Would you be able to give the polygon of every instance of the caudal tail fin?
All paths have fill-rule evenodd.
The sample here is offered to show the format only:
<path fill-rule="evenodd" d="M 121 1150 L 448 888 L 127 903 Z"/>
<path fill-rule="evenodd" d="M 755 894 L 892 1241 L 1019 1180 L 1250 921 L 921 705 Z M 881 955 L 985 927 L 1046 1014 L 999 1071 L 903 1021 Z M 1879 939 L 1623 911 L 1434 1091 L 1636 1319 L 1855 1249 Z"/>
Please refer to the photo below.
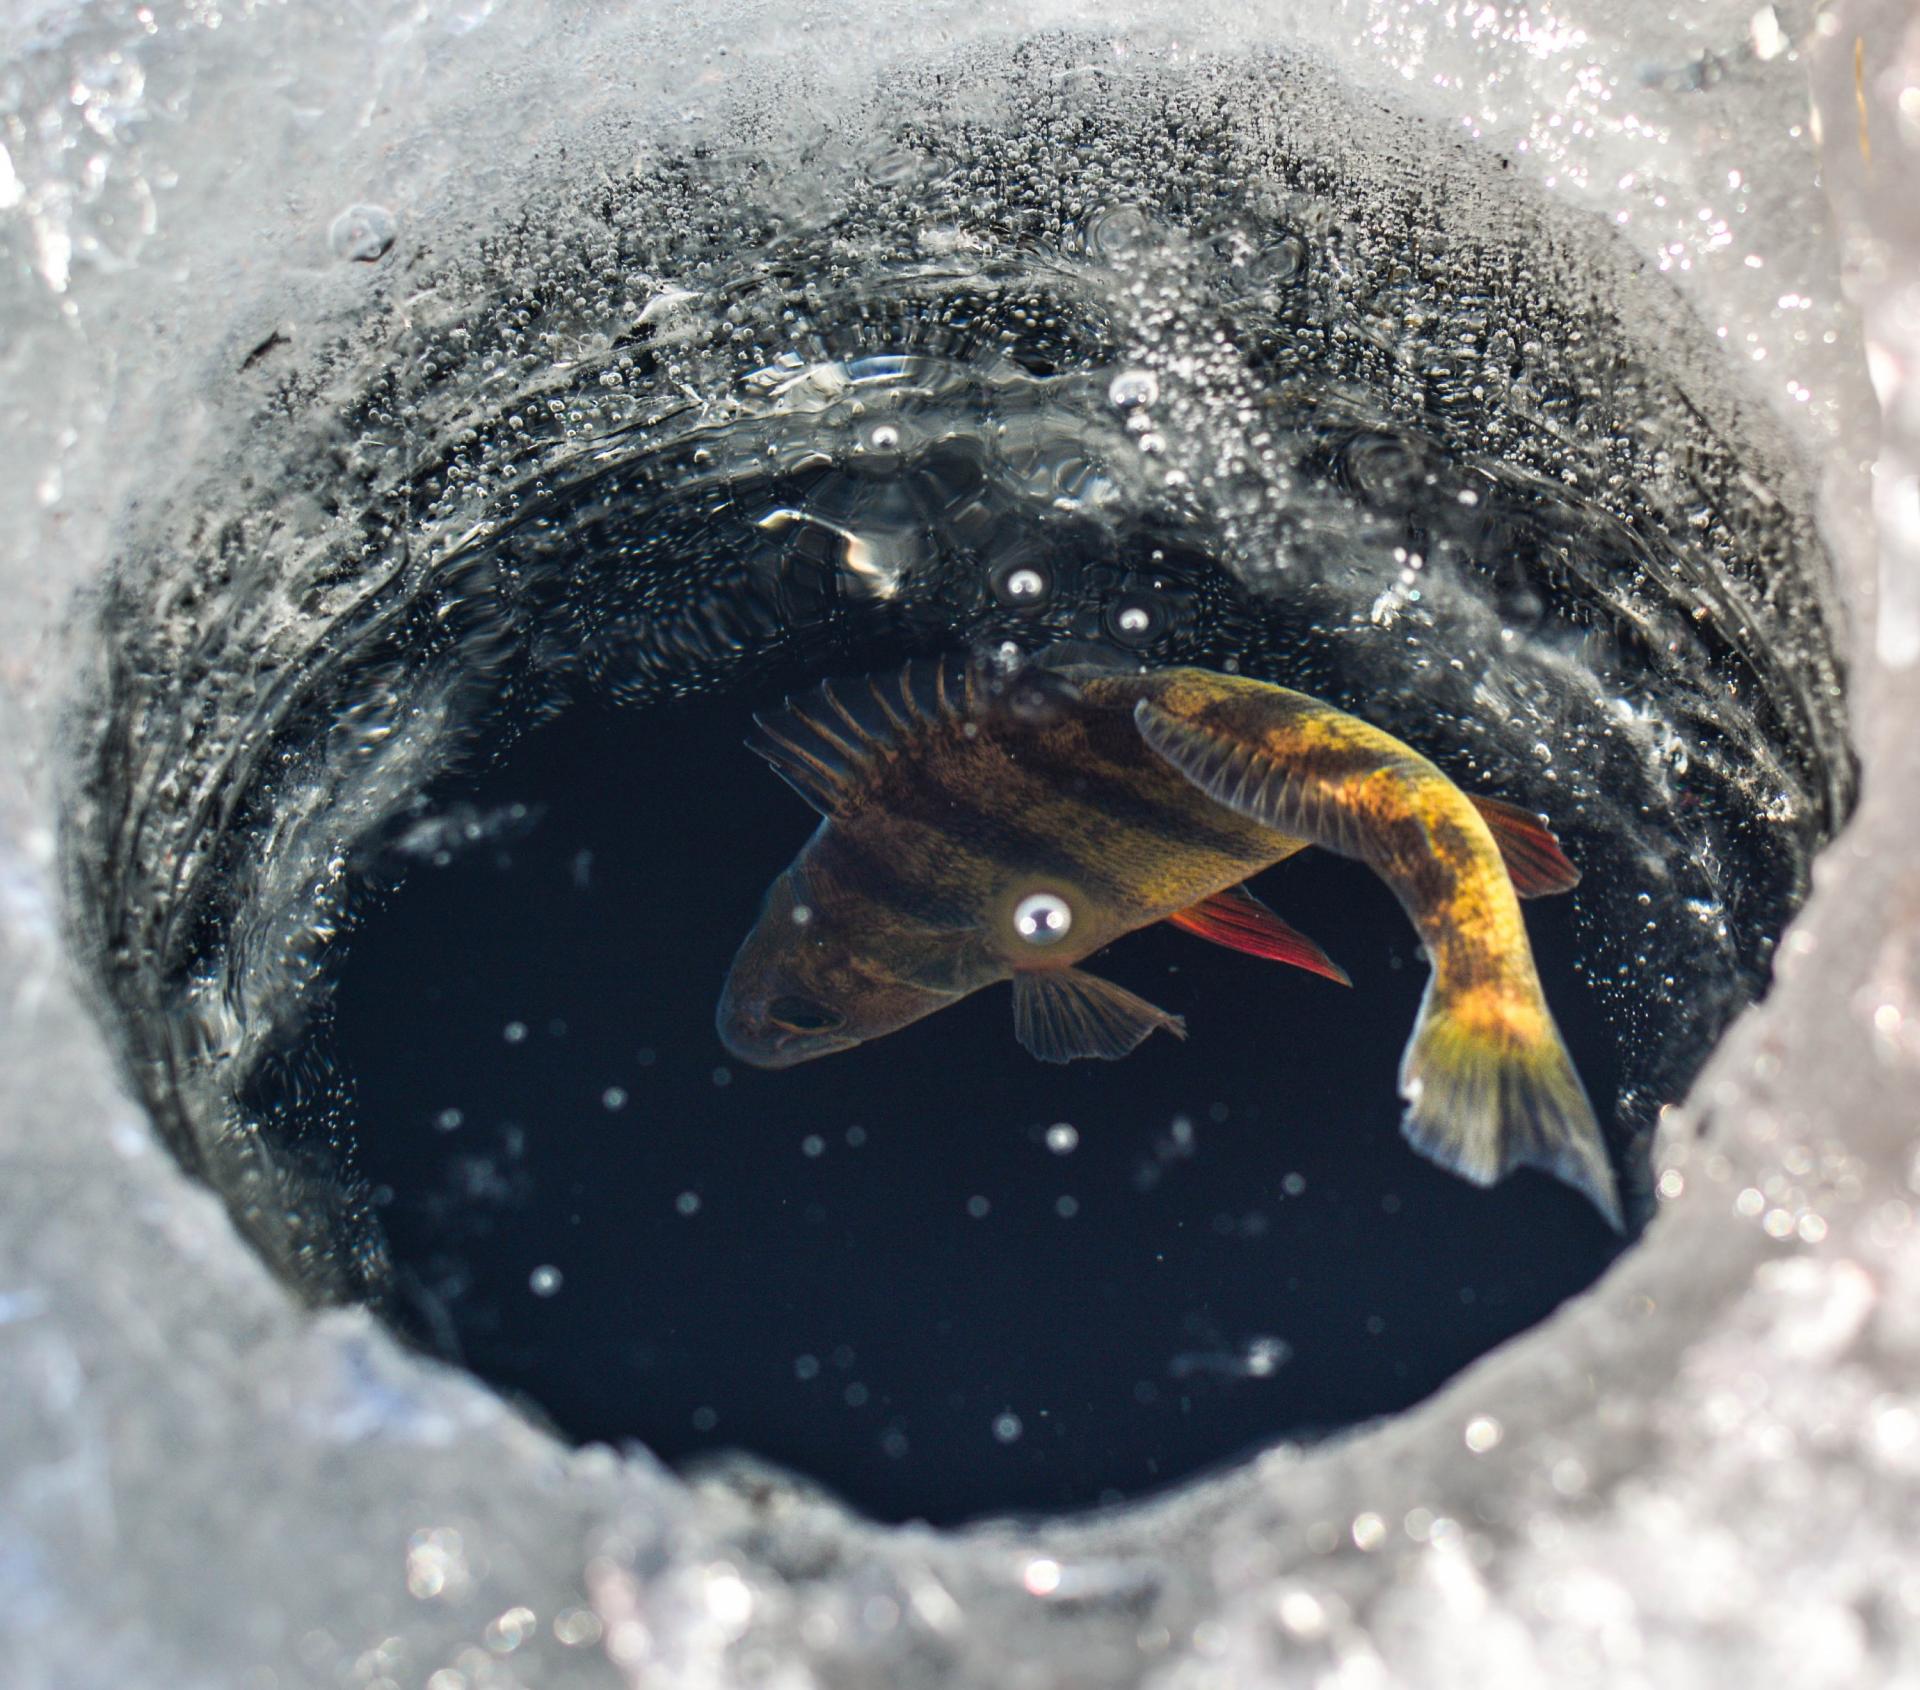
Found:
<path fill-rule="evenodd" d="M 1602 1132 L 1559 1035 L 1542 1008 L 1539 1031 L 1530 1036 L 1502 1025 L 1491 1029 L 1451 1008 L 1434 990 L 1431 981 L 1401 1066 L 1400 1089 L 1409 1103 L 1401 1131 L 1411 1144 L 1429 1159 L 1476 1184 L 1491 1185 L 1519 1166 L 1538 1167 L 1583 1192 L 1616 1230 L 1624 1230 L 1617 1187 Z"/>

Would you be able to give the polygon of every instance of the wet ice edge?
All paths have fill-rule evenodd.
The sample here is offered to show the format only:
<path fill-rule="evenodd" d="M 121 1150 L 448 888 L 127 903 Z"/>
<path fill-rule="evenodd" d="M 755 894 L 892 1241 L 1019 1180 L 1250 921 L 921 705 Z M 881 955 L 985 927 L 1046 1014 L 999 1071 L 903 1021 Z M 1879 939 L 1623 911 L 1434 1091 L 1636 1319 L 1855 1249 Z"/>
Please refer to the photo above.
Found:
<path fill-rule="evenodd" d="M 0 1644 L 11 1684 L 423 1685 L 1106 1685 L 1683 1683 L 1888 1684 L 1920 1678 L 1920 1311 L 1919 1177 L 1911 1105 L 1920 1071 L 1920 873 L 1910 843 L 1920 793 L 1913 583 L 1920 575 L 1920 217 L 1901 195 L 1920 159 L 1920 34 L 1895 5 L 1753 9 L 1745 0 L 1668 18 L 1593 5 L 1558 12 L 1350 5 L 1301 24 L 1329 54 L 1445 106 L 1556 193 L 1633 216 L 1627 235 L 1652 262 L 1686 260 L 1690 297 L 1748 333 L 1764 297 L 1795 290 L 1840 326 L 1836 244 L 1861 307 L 1888 426 L 1870 499 L 1884 530 L 1877 553 L 1862 522 L 1872 399 L 1843 356 L 1781 336 L 1754 382 L 1822 472 L 1824 512 L 1853 613 L 1863 807 L 1817 870 L 1815 899 L 1785 940 L 1776 991 L 1727 1041 L 1664 1139 L 1663 1211 L 1646 1243 L 1589 1294 L 1398 1421 L 1309 1454 L 1275 1450 L 1249 1470 L 1101 1521 L 947 1534 L 870 1528 L 787 1488 L 693 1491 L 640 1456 L 566 1451 L 468 1379 L 401 1354 L 364 1316 L 302 1314 L 238 1241 L 218 1200 L 181 1178 L 124 1096 L 60 960 L 47 758 L 81 590 L 103 556 L 127 479 L 111 462 L 117 405 L 175 404 L 183 437 L 202 422 L 191 400 L 114 339 L 113 305 L 229 192 L 224 156 L 249 141 L 248 185 L 307 170 L 316 267 L 342 210 L 373 199 L 427 217 L 439 173 L 488 167 L 400 117 L 429 60 L 448 79 L 526 56 L 529 101 L 576 91 L 537 43 L 546 14 L 396 7 L 348 38 L 310 16 L 155 13 L 67 25 L 16 7 L 0 187 L 0 372 L 11 472 L 0 487 L 0 697 L 0 1050 L 10 1106 L 0 1151 Z M 1772 173 L 1723 248 L 1702 235 L 1729 169 Z M 295 84 L 284 131 L 245 132 L 252 64 Z M 650 79 L 698 56 L 698 21 L 661 24 Z M 339 125 L 341 164 L 305 160 L 307 121 Z M 743 52 L 778 53 L 794 36 L 743 13 Z M 1621 148 L 1659 167 L 1659 192 L 1619 185 Z M 845 18 L 808 18 L 823 63 Z M 135 166 L 88 175 L 90 153 Z"/>

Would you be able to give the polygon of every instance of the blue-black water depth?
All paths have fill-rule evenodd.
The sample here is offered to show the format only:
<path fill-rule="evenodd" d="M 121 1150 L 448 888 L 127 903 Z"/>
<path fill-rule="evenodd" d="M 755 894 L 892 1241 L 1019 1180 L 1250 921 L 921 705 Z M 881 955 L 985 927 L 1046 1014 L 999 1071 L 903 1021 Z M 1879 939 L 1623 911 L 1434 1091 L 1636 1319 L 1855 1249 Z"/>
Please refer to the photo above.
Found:
<path fill-rule="evenodd" d="M 712 1028 L 719 986 L 767 885 L 803 843 L 816 818 L 740 744 L 757 699 L 639 712 L 581 706 L 526 736 L 492 770 L 437 799 L 472 806 L 480 842 L 368 887 L 321 1043 L 352 1096 L 358 1172 L 372 1187 L 415 1330 L 578 1440 L 640 1441 L 670 1461 L 741 1449 L 799 1472 L 877 1517 L 950 1522 L 996 1512 L 1075 1509 L 1147 1493 L 1282 1437 L 1310 1437 L 1406 1407 L 1594 1279 L 1620 1246 L 1580 1195 L 1530 1171 L 1483 1191 L 1433 1168 L 1400 1140 L 1395 1072 L 1427 975 L 1413 934 L 1389 891 L 1359 866 L 1310 851 L 1261 877 L 1260 892 L 1351 971 L 1352 990 L 1161 930 L 1130 936 L 1100 959 L 1102 970 L 1189 1020 L 1187 1042 L 1157 1036 L 1123 1062 L 1042 1066 L 1014 1042 L 1008 989 L 992 988 L 890 1038 L 786 1072 L 760 1072 L 731 1061 Z M 1574 960 L 1574 909 L 1565 898 L 1529 905 L 1529 924 L 1549 998 L 1603 1117 L 1617 1081 L 1612 1042 Z"/>

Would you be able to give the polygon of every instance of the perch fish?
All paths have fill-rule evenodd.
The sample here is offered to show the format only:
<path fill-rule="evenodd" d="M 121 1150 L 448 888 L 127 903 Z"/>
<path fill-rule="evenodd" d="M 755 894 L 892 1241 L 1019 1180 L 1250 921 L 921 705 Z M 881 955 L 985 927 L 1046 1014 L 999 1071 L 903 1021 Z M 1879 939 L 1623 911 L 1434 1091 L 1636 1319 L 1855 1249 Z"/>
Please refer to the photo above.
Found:
<path fill-rule="evenodd" d="M 1517 900 L 1571 889 L 1579 875 L 1538 816 L 1496 800 L 1467 795 L 1421 754 L 1355 716 L 1276 684 L 1194 668 L 1130 671 L 1085 664 L 1035 665 L 1003 676 L 951 659 L 824 685 L 757 720 L 751 745 L 822 815 L 818 830 L 774 884 L 728 975 L 716 1022 L 729 1051 L 756 1066 L 782 1068 L 889 1034 L 999 980 L 1012 980 L 1016 1036 L 1042 1061 L 1123 1057 L 1157 1029 L 1184 1037 L 1183 1019 L 1078 965 L 1125 934 L 1164 920 L 1212 941 L 1346 982 L 1336 963 L 1246 890 L 1245 880 L 1311 844 L 1362 861 L 1392 887 L 1423 941 L 1433 972 L 1400 1071 L 1406 1138 L 1425 1155 L 1475 1183 L 1490 1184 L 1520 1164 L 1541 1167 L 1584 1192 L 1617 1228 L 1620 1204 L 1603 1136 L 1543 996 Z"/>

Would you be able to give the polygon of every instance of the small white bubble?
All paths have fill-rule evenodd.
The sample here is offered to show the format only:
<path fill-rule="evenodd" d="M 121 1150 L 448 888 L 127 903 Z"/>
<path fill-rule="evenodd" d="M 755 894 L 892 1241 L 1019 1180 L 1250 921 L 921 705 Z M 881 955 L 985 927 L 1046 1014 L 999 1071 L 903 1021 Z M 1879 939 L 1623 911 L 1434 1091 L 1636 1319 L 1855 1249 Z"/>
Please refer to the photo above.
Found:
<path fill-rule="evenodd" d="M 570 1607 L 556 1614 L 552 1623 L 554 1636 L 562 1645 L 572 1648 L 588 1647 L 600 1641 L 602 1634 L 602 1623 L 592 1610 L 584 1607 Z"/>
<path fill-rule="evenodd" d="M 1051 1558 L 1039 1557 L 1028 1562 L 1024 1571 L 1023 1580 L 1024 1587 L 1032 1596 L 1041 1597 L 1053 1595 L 1059 1590 L 1062 1578 L 1062 1569 L 1059 1562 Z"/>
<path fill-rule="evenodd" d="M 1070 1123 L 1060 1122 L 1052 1125 L 1046 1130 L 1045 1141 L 1048 1149 L 1057 1155 L 1068 1155 L 1078 1147 L 1079 1137 L 1077 1129 Z"/>
<path fill-rule="evenodd" d="M 349 261 L 370 263 L 378 260 L 393 246 L 398 226 L 393 213 L 381 206 L 373 204 L 353 204 L 333 219 L 328 232 L 329 246 L 336 257 Z"/>
<path fill-rule="evenodd" d="M 795 925 L 804 926 L 812 921 L 814 913 L 810 906 L 803 904 L 796 904 L 791 913 L 791 919 Z"/>
<path fill-rule="evenodd" d="M 621 1110 L 628 1101 L 628 1094 L 625 1089 L 617 1086 L 610 1086 L 603 1091 L 601 1100 L 603 1108 L 611 1112 Z"/>
<path fill-rule="evenodd" d="M 1017 601 L 1035 600 L 1045 594 L 1047 584 L 1045 576 L 1037 569 L 1029 567 L 1012 570 L 1005 579 L 1004 588 L 1007 597 Z"/>
<path fill-rule="evenodd" d="M 1498 1445 L 1503 1435 L 1503 1429 L 1499 1421 L 1490 1416 L 1481 1415 L 1470 1419 L 1464 1430 L 1464 1440 L 1469 1450 L 1476 1454 L 1486 1453 Z"/>
<path fill-rule="evenodd" d="M 872 429 L 869 436 L 869 442 L 873 449 L 880 451 L 893 451 L 900 443 L 900 434 L 898 428 L 887 424 L 882 424 Z"/>
<path fill-rule="evenodd" d="M 1249 1341 L 1244 1358 L 1244 1369 L 1248 1377 L 1259 1378 L 1270 1377 L 1291 1358 L 1292 1350 L 1285 1340 L 1273 1337 L 1259 1337 Z"/>
<path fill-rule="evenodd" d="M 1121 410 L 1134 410 L 1154 404 L 1160 395 L 1157 379 L 1152 371 L 1143 369 L 1128 369 L 1117 374 L 1110 383 L 1108 394 L 1111 403 Z"/>
<path fill-rule="evenodd" d="M 991 1207 L 990 1201 L 984 1195 L 974 1195 L 967 1200 L 966 1211 L 971 1218 L 978 1219 L 984 1218 L 990 1213 Z"/>
<path fill-rule="evenodd" d="M 1055 1202 L 1055 1212 L 1062 1219 L 1072 1219 L 1078 1214 L 1080 1206 L 1078 1200 L 1070 1195 L 1062 1195 Z"/>
<path fill-rule="evenodd" d="M 1143 634 L 1152 627 L 1152 615 L 1146 608 L 1136 605 L 1129 605 L 1121 609 L 1116 618 L 1117 625 L 1124 634 Z"/>
<path fill-rule="evenodd" d="M 483 1633 L 483 1642 L 490 1651 L 497 1654 L 510 1654 L 532 1637 L 537 1629 L 537 1618 L 533 1610 L 524 1606 L 515 1606 L 502 1613 L 489 1623 Z"/>
<path fill-rule="evenodd" d="M 529 1288 L 535 1296 L 544 1298 L 553 1297 L 563 1286 L 563 1275 L 559 1268 L 550 1264 L 544 1264 L 534 1268 L 529 1277 Z"/>
<path fill-rule="evenodd" d="M 744 1629 L 752 1617 L 755 1603 L 752 1589 L 730 1564 L 716 1561 L 708 1570 L 702 1593 L 707 1612 L 722 1630 L 732 1633 Z"/>
<path fill-rule="evenodd" d="M 1287 1593 L 1280 1599 L 1279 1610 L 1281 1622 L 1286 1629 L 1298 1636 L 1311 1638 L 1320 1635 L 1326 1624 L 1325 1611 L 1320 1601 L 1308 1592 L 1296 1590 Z"/>
<path fill-rule="evenodd" d="M 1685 1188 L 1685 1176 L 1676 1168 L 1667 1168 L 1660 1174 L 1657 1185 L 1658 1194 L 1662 1199 L 1672 1200 L 1681 1196 Z"/>
<path fill-rule="evenodd" d="M 1281 1189 L 1288 1197 L 1297 1197 L 1303 1194 L 1307 1188 L 1306 1178 L 1298 1172 L 1289 1172 L 1282 1180 Z"/>
<path fill-rule="evenodd" d="M 528 1035 L 528 1028 L 525 1022 L 514 1020 L 505 1025 L 502 1036 L 507 1043 L 516 1045 L 525 1041 Z"/>
<path fill-rule="evenodd" d="M 1356 1516 L 1352 1524 L 1351 1533 L 1354 1544 L 1363 1551 L 1370 1551 L 1378 1547 L 1385 1540 L 1387 1526 L 1379 1514 L 1368 1511 Z"/>
<path fill-rule="evenodd" d="M 698 1194 L 690 1190 L 682 1192 L 675 1200 L 676 1211 L 683 1216 L 690 1217 L 698 1213 L 701 1207 L 701 1200 Z"/>
<path fill-rule="evenodd" d="M 827 1147 L 824 1138 L 819 1135 L 807 1135 L 802 1141 L 801 1148 L 804 1155 L 809 1158 L 816 1158 L 822 1155 Z"/>
<path fill-rule="evenodd" d="M 1020 1417 L 1011 1411 L 1006 1411 L 997 1416 L 992 1423 L 992 1432 L 995 1439 L 1002 1444 L 1011 1444 L 1019 1440 L 1023 1433 L 1023 1424 Z"/>
<path fill-rule="evenodd" d="M 457 1108 L 449 1108 L 441 1111 L 434 1119 L 435 1129 L 443 1133 L 450 1133 L 459 1129 L 464 1123 L 464 1112 Z"/>
<path fill-rule="evenodd" d="M 804 1381 L 812 1380 L 820 1374 L 820 1364 L 819 1359 L 811 1354 L 802 1354 L 795 1359 L 794 1370 L 797 1379 Z"/>

